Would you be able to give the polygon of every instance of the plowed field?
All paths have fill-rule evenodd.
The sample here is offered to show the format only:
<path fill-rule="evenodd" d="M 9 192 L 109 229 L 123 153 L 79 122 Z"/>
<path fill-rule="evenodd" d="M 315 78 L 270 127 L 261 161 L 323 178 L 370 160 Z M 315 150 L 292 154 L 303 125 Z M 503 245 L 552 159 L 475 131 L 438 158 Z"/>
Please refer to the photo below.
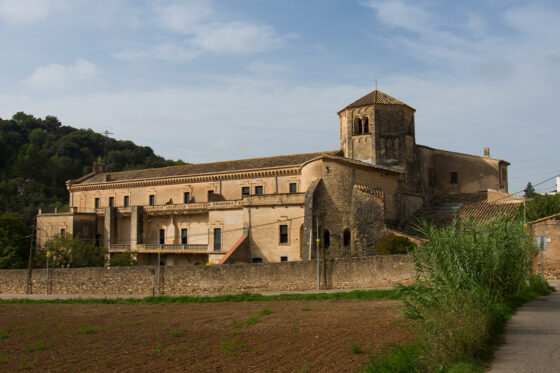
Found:
<path fill-rule="evenodd" d="M 386 344 L 401 344 L 413 341 L 413 335 L 403 320 L 398 320 L 399 302 L 389 300 L 333 300 L 311 301 L 273 301 L 185 304 L 137 305 L 71 304 L 0 304 L 0 371 L 7 372 L 30 369 L 42 371 L 131 371 L 266 372 L 350 372 L 359 369 L 366 360 L 368 354 L 378 352 Z"/>

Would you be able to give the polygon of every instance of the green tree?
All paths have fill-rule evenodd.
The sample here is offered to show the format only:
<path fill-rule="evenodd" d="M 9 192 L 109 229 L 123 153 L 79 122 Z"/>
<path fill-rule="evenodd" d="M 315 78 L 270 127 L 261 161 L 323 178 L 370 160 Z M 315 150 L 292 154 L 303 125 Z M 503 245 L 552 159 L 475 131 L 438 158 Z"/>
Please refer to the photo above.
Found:
<path fill-rule="evenodd" d="M 555 214 L 560 213 L 560 194 L 548 195 L 534 194 L 533 197 L 526 202 L 526 207 L 527 221 L 532 221 Z"/>
<path fill-rule="evenodd" d="M 39 255 L 42 265 L 46 258 L 46 251 L 49 251 L 51 254 L 49 266 L 64 268 L 93 267 L 100 267 L 104 265 L 105 259 L 106 249 L 102 247 L 97 247 L 93 242 L 80 239 L 79 236 L 74 236 L 67 234 L 64 236 L 57 236 L 45 243 L 45 247 Z"/>
<path fill-rule="evenodd" d="M 19 216 L 11 214 L 4 214 L 0 213 L 0 268 L 4 269 L 23 268 L 27 262 L 29 246 L 29 235 L 31 231 Z"/>
<path fill-rule="evenodd" d="M 533 187 L 531 182 L 528 182 L 528 183 L 524 191 L 526 191 L 525 192 L 524 196 L 527 198 L 532 198 L 535 194 L 535 188 Z"/>

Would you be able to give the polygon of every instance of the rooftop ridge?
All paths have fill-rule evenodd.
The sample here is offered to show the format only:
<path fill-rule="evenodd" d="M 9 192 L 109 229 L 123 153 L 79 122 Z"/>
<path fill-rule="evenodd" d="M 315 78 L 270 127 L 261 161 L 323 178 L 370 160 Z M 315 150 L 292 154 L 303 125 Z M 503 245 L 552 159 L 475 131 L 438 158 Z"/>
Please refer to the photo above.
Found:
<path fill-rule="evenodd" d="M 405 106 L 415 111 L 415 109 L 394 97 L 387 94 L 381 91 L 376 89 L 348 105 L 343 109 L 337 112 L 339 114 L 345 110 L 349 108 L 359 107 L 377 104 L 386 105 L 400 105 Z"/>

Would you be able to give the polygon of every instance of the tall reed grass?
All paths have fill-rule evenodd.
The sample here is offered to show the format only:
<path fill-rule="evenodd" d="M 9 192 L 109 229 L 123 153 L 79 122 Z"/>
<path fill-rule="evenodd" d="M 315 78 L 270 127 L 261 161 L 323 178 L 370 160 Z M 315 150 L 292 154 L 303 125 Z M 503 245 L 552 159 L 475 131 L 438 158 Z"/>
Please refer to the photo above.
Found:
<path fill-rule="evenodd" d="M 529 278 L 533 251 L 532 239 L 521 223 L 508 216 L 500 216 L 486 222 L 467 221 L 455 224 L 445 229 L 437 229 L 427 224 L 422 228 L 422 232 L 428 239 L 426 244 L 416 250 L 414 254 L 414 261 L 417 277 L 416 284 L 409 286 L 399 286 L 397 292 L 405 304 L 405 314 L 410 318 L 420 320 L 422 338 L 421 349 L 422 362 L 425 368 L 430 371 L 456 361 L 477 357 L 486 351 L 500 315 L 500 305 L 507 299 L 525 289 Z"/>

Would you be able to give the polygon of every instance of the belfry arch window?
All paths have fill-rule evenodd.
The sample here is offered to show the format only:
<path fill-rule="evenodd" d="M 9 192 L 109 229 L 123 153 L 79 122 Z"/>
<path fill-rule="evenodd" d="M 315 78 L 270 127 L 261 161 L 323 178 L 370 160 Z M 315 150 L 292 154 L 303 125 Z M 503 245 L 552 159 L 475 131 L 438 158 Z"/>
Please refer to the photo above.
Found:
<path fill-rule="evenodd" d="M 369 133 L 369 119 L 368 117 L 364 117 L 363 122 L 363 133 L 365 134 Z"/>
<path fill-rule="evenodd" d="M 362 134 L 362 122 L 361 118 L 356 118 L 354 121 L 354 134 L 357 135 Z"/>

